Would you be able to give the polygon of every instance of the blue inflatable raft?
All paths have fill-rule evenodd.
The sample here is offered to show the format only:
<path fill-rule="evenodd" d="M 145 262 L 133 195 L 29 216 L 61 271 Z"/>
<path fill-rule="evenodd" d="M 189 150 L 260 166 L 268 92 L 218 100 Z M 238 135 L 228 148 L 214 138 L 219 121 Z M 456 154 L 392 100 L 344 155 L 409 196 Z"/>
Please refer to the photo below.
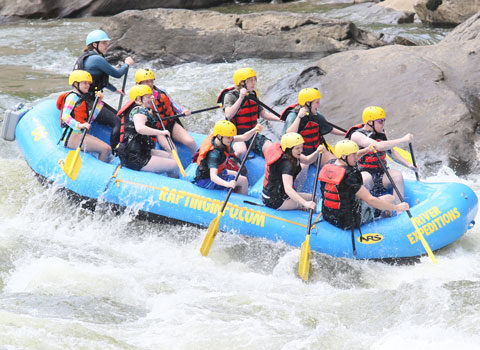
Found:
<path fill-rule="evenodd" d="M 132 207 L 148 213 L 206 227 L 217 215 L 227 192 L 202 189 L 183 179 L 174 179 L 162 174 L 134 171 L 123 167 L 113 176 L 119 163 L 118 158 L 109 164 L 100 161 L 93 155 L 81 152 L 82 165 L 76 181 L 71 180 L 58 165 L 59 160 L 65 159 L 70 150 L 57 143 L 62 133 L 59 123 L 59 113 L 53 99 L 38 104 L 24 115 L 17 124 L 15 136 L 28 164 L 35 173 L 48 180 L 57 182 L 81 197 L 94 200 L 99 199 L 123 207 Z M 428 183 L 405 180 L 405 199 L 410 205 L 413 218 L 433 251 L 453 243 L 473 226 L 478 207 L 478 201 L 474 192 L 467 186 L 459 183 Z M 338 229 L 321 219 L 321 214 L 314 214 L 315 223 L 310 240 L 311 249 L 331 256 L 364 259 L 379 259 L 413 257 L 426 253 L 407 214 L 403 213 L 398 216 L 383 219 L 361 226 L 361 233 L 355 229 L 356 256 L 353 256 L 351 232 Z M 280 241 L 299 248 L 305 240 L 308 220 L 308 211 L 277 211 L 263 206 L 260 197 L 263 181 L 264 161 L 260 156 L 246 161 L 250 187 L 249 196 L 232 194 L 220 223 L 219 230 Z M 190 163 L 190 153 L 185 147 L 179 147 L 179 154 L 188 176 L 193 177 L 196 165 Z M 91 132 L 106 141 L 109 137 L 109 129 L 95 123 Z M 312 167 L 305 190 L 311 191 L 314 176 Z M 193 134 L 199 146 L 205 135 Z"/>

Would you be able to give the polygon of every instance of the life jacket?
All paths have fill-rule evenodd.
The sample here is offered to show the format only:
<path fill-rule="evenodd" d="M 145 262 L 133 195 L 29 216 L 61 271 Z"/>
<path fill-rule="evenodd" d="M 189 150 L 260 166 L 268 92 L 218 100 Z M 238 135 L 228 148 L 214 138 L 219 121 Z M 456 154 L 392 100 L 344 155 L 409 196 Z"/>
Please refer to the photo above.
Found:
<path fill-rule="evenodd" d="M 215 149 L 219 149 L 219 147 L 214 144 L 214 138 L 213 133 L 205 138 L 200 147 L 198 152 L 193 156 L 193 161 L 197 163 L 198 168 L 197 169 L 199 176 L 195 177 L 202 178 L 210 178 L 209 169 L 205 160 L 206 157 L 209 152 Z M 218 166 L 217 174 L 221 174 L 226 167 L 230 157 L 230 147 L 225 147 L 222 151 L 224 152 L 225 158 L 224 162 Z"/>
<path fill-rule="evenodd" d="M 132 140 L 139 145 L 143 152 L 147 152 L 155 147 L 155 143 L 152 136 L 139 134 L 136 130 L 134 122 L 131 115 L 136 106 L 130 100 L 127 105 L 132 104 L 128 107 L 124 106 L 121 110 L 126 109 L 123 113 L 123 121 L 120 128 L 124 130 L 119 134 L 123 134 L 122 139 L 118 145 L 128 145 Z M 154 128 L 154 123 L 153 116 L 149 115 L 145 124 L 147 127 Z M 129 113 L 126 113 L 129 107 L 131 107 Z"/>
<path fill-rule="evenodd" d="M 109 75 L 103 72 L 100 74 L 91 74 L 93 82 L 90 86 L 89 92 L 92 93 L 103 90 L 109 83 Z M 86 58 L 95 55 L 99 54 L 93 51 L 89 51 L 83 53 L 77 60 L 74 66 L 74 70 L 84 70 L 84 62 Z"/>
<path fill-rule="evenodd" d="M 171 102 L 167 95 L 158 88 L 154 87 L 154 93 L 158 91 L 158 95 L 154 98 L 153 102 L 156 106 L 158 110 L 160 117 L 168 130 L 169 125 L 175 123 L 176 119 L 170 119 L 164 120 L 165 117 L 174 115 L 173 107 Z M 155 128 L 162 130 L 163 129 L 159 120 Z"/>
<path fill-rule="evenodd" d="M 386 151 L 377 151 L 376 154 L 373 151 L 368 153 L 358 160 L 358 164 L 359 168 L 369 170 L 379 170 L 383 168 L 381 164 L 378 161 L 377 155 L 385 165 Z M 387 139 L 385 133 L 377 133 L 373 131 L 366 131 L 362 128 L 357 131 L 367 136 L 368 137 L 377 141 L 386 141 Z"/>
<path fill-rule="evenodd" d="M 323 202 L 326 207 L 337 210 L 340 209 L 341 205 L 340 195 L 338 190 L 338 186 L 344 178 L 346 172 L 346 168 L 333 164 L 326 164 L 321 170 L 317 179 L 325 183 L 325 186 L 323 196 Z"/>
<path fill-rule="evenodd" d="M 364 127 L 364 124 L 358 124 L 353 126 L 348 129 L 345 135 L 345 138 L 350 139 L 351 139 L 352 134 L 356 131 Z"/>
<path fill-rule="evenodd" d="M 251 99 L 246 96 L 241 108 L 237 112 L 235 116 L 230 121 L 235 124 L 237 129 L 237 133 L 240 135 L 245 133 L 252 129 L 256 126 L 259 114 L 259 109 L 257 103 Z M 224 98 L 227 93 L 232 92 L 237 99 L 239 98 L 239 91 L 235 87 L 231 87 L 223 90 L 222 91 L 217 99 L 217 103 L 221 103 L 223 105 Z M 258 97 L 256 91 L 254 91 L 256 97 Z"/>
<path fill-rule="evenodd" d="M 295 109 L 296 106 L 298 106 L 298 103 L 294 104 L 293 104 L 285 108 L 285 110 L 281 113 L 280 117 L 281 121 L 286 121 L 287 117 L 290 113 L 291 111 Z"/>
<path fill-rule="evenodd" d="M 88 105 L 87 100 L 84 95 L 79 95 L 73 91 L 69 91 L 61 94 L 57 99 L 56 105 L 60 112 L 60 125 L 64 127 L 68 126 L 63 122 L 62 117 L 62 113 L 65 103 L 66 98 L 71 94 L 76 94 L 79 98 L 75 104 L 72 110 L 71 114 L 74 119 L 80 123 L 85 123 L 88 119 Z"/>
<path fill-rule="evenodd" d="M 265 159 L 265 174 L 263 184 L 264 188 L 268 183 L 270 180 L 269 181 L 270 170 L 270 166 L 276 162 L 282 157 L 284 153 L 281 148 L 281 144 L 279 143 L 274 143 L 268 147 L 265 151 L 264 155 Z"/>
<path fill-rule="evenodd" d="M 129 117 L 131 111 L 135 106 L 135 102 L 134 100 L 130 100 L 118 111 L 117 115 L 121 120 L 121 124 L 118 136 L 112 134 L 112 138 L 114 138 L 117 143 L 121 143 L 124 141 L 125 135 L 125 127 L 128 122 L 130 118 Z"/>
<path fill-rule="evenodd" d="M 320 125 L 312 120 L 309 116 L 304 116 L 306 117 L 301 118 L 297 132 L 303 136 L 304 142 L 303 148 L 306 155 L 310 154 L 317 149 L 320 144 L 322 143 L 327 147 L 326 143 L 323 137 L 320 133 Z M 299 104 L 292 104 L 283 111 L 281 115 L 281 119 L 285 121 L 287 117 Z"/>

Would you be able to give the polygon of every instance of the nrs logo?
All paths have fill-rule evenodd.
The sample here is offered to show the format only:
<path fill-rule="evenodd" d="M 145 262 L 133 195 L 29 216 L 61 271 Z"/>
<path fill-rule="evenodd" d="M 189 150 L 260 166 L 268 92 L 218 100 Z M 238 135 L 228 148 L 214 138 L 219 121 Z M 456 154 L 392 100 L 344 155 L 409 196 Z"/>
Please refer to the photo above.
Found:
<path fill-rule="evenodd" d="M 364 234 L 358 237 L 358 242 L 364 244 L 374 244 L 379 242 L 383 240 L 383 236 L 381 234 L 377 233 L 366 233 L 368 234 Z"/>

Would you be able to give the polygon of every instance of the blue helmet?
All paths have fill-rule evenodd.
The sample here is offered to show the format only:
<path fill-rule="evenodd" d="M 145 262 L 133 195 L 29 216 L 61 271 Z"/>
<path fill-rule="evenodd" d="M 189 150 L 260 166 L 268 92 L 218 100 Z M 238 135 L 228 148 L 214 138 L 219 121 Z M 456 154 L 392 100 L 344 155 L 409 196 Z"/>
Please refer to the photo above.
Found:
<path fill-rule="evenodd" d="M 109 41 L 111 40 L 108 36 L 103 30 L 98 29 L 89 33 L 86 38 L 86 44 L 87 46 L 92 43 L 102 41 Z"/>

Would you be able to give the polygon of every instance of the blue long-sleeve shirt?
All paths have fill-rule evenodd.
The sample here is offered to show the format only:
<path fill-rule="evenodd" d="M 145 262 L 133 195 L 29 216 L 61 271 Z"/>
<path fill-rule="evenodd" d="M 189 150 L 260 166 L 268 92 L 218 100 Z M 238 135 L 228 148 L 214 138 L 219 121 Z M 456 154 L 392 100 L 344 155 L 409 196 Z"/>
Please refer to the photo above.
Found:
<path fill-rule="evenodd" d="M 127 71 L 129 66 L 125 63 L 121 68 L 117 69 L 110 64 L 105 58 L 100 55 L 92 55 L 87 57 L 84 61 L 84 70 L 88 71 L 91 75 L 99 75 L 105 73 L 115 78 L 119 78 L 123 76 Z M 109 84 L 105 87 L 114 93 L 117 89 L 113 84 L 109 83 Z"/>

